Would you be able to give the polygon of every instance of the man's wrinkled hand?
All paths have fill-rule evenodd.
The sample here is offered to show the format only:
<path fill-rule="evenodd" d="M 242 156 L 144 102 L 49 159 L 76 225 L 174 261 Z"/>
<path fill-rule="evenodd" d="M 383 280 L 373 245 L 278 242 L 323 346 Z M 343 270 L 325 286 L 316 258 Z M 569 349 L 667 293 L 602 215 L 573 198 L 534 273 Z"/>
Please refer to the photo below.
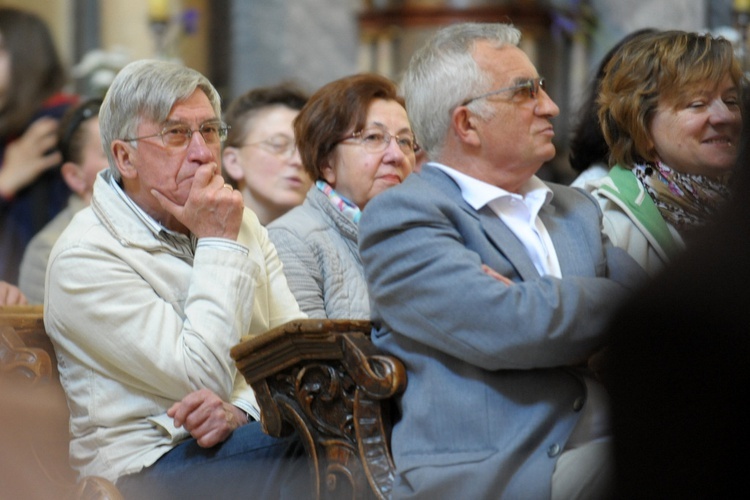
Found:
<path fill-rule="evenodd" d="M 216 237 L 225 238 L 236 241 L 242 221 L 244 206 L 244 201 L 241 193 L 225 183 L 218 171 L 217 163 L 211 163 L 200 166 L 195 174 L 189 195 L 184 205 L 180 206 L 168 199 L 157 190 L 151 190 L 153 194 L 163 207 L 197 237 Z"/>
<path fill-rule="evenodd" d="M 183 427 L 193 436 L 201 447 L 209 448 L 226 440 L 235 429 L 247 422 L 247 417 L 240 409 L 229 403 L 223 401 L 214 393 L 207 389 L 202 389 L 189 394 L 169 408 L 167 415 L 173 418 L 175 427 Z"/>

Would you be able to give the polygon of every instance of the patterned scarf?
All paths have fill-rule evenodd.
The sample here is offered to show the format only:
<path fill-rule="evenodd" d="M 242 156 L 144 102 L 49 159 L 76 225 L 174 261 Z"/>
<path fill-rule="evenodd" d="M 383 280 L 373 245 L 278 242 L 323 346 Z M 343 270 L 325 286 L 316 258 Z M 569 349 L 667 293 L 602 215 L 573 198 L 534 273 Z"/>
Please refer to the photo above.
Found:
<path fill-rule="evenodd" d="M 316 180 L 316 187 L 327 196 L 329 200 L 342 214 L 357 225 L 361 216 L 361 210 L 353 203 L 337 193 L 328 183 L 322 180 Z"/>
<path fill-rule="evenodd" d="M 681 173 L 673 170 L 660 162 L 654 163 L 636 164 L 632 170 L 654 202 L 664 219 L 673 226 L 681 233 L 703 226 L 709 217 L 716 213 L 718 209 L 729 198 L 730 192 L 727 184 L 732 173 L 728 173 L 715 177 Z"/>

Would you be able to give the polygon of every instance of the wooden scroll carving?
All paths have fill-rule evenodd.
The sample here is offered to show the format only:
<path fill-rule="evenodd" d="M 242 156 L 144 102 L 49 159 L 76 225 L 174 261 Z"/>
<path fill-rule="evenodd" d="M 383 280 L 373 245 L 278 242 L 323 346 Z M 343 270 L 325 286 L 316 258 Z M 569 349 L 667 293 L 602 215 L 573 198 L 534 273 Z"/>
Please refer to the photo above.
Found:
<path fill-rule="evenodd" d="M 266 433 L 279 437 L 297 431 L 306 447 L 314 474 L 314 487 L 317 498 L 385 499 L 389 497 L 394 477 L 394 468 L 389 446 L 393 397 L 404 390 L 406 382 L 405 369 L 400 361 L 377 350 L 369 338 L 371 326 L 368 321 L 342 320 L 296 320 L 281 326 L 258 337 L 246 339 L 231 351 L 238 368 L 255 391 L 261 410 L 262 425 Z"/>

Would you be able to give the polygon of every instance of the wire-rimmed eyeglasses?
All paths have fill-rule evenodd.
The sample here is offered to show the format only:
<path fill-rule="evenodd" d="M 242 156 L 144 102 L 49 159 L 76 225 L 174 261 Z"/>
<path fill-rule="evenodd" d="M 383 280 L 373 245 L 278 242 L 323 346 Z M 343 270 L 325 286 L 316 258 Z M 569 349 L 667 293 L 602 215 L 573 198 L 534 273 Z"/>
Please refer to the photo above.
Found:
<path fill-rule="evenodd" d="M 219 120 L 212 120 L 201 124 L 197 130 L 191 129 L 188 125 L 181 123 L 173 123 L 165 125 L 163 129 L 159 133 L 140 137 L 121 139 L 125 141 L 135 141 L 155 137 L 161 137 L 163 144 L 168 147 L 182 147 L 187 146 L 195 132 L 199 132 L 207 144 L 215 144 L 223 142 L 227 138 L 227 133 L 230 127 Z"/>
<path fill-rule="evenodd" d="M 292 157 L 297 149 L 294 138 L 286 134 L 281 133 L 270 136 L 269 138 L 255 142 L 241 145 L 240 148 L 249 147 L 260 147 L 273 154 L 278 157 L 287 159 Z"/>
<path fill-rule="evenodd" d="M 373 128 L 356 132 L 346 137 L 340 141 L 355 140 L 362 145 L 366 152 L 375 153 L 384 151 L 388 146 L 392 139 L 396 138 L 396 143 L 404 154 L 415 154 L 420 148 L 413 134 L 407 133 L 393 135 L 385 130 Z"/>
<path fill-rule="evenodd" d="M 540 89 L 544 90 L 545 86 L 545 79 L 541 77 L 540 78 L 526 79 L 512 86 L 506 87 L 482 94 L 478 96 L 467 99 L 462 102 L 460 106 L 465 106 L 474 101 L 504 92 L 515 91 L 517 92 L 522 90 L 526 92 L 529 99 L 535 99 L 539 93 Z"/>

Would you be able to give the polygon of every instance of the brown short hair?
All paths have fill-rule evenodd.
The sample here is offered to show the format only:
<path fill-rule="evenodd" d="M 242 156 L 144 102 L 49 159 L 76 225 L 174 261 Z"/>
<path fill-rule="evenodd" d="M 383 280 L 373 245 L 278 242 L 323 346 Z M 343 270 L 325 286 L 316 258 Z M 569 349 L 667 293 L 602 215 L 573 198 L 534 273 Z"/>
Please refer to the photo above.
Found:
<path fill-rule="evenodd" d="M 224 119 L 230 128 L 224 147 L 239 147 L 249 131 L 252 120 L 260 110 L 277 105 L 284 106 L 293 110 L 301 110 L 308 100 L 308 95 L 293 83 L 285 82 L 278 85 L 266 87 L 262 87 L 249 90 L 232 101 L 224 114 Z"/>
<path fill-rule="evenodd" d="M 677 106 L 680 98 L 690 87 L 707 81 L 718 82 L 728 74 L 741 92 L 742 70 L 729 41 L 706 34 L 672 30 L 639 37 L 625 44 L 620 48 L 606 67 L 598 99 L 598 114 L 604 136 L 610 149 L 609 165 L 619 164 L 627 167 L 639 162 L 651 160 L 648 148 L 650 141 L 650 124 L 659 103 L 664 102 Z"/>
<path fill-rule="evenodd" d="M 343 139 L 345 134 L 351 130 L 358 131 L 363 128 L 366 123 L 368 109 L 373 100 L 379 99 L 396 101 L 404 107 L 404 100 L 398 93 L 396 85 L 387 78 L 376 74 L 364 73 L 342 78 L 326 84 L 313 94 L 294 122 L 295 139 L 305 169 L 314 180 L 322 178 L 321 172 L 335 146 Z"/>

